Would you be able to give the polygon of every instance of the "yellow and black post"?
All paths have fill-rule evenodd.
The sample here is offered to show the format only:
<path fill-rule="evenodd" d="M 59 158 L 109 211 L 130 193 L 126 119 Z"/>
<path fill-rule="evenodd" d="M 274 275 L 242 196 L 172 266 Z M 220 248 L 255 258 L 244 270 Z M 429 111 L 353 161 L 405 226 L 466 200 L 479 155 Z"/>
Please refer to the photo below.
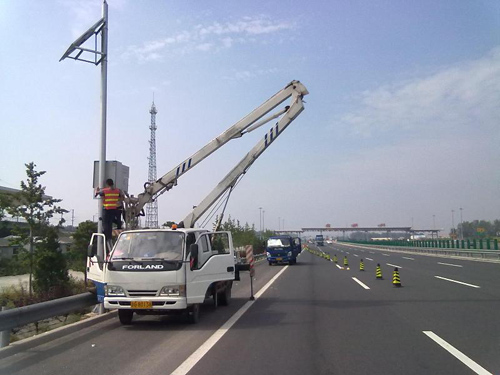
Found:
<path fill-rule="evenodd" d="M 362 258 L 360 261 L 360 269 L 358 270 L 363 271 L 364 271 L 364 263 Z"/>
<path fill-rule="evenodd" d="M 396 287 L 401 287 L 402 285 L 400 279 L 399 271 L 397 267 L 394 269 L 393 276 L 393 286 Z"/>
<path fill-rule="evenodd" d="M 335 263 L 338 263 L 337 255 L 335 253 L 333 260 Z"/>
<path fill-rule="evenodd" d="M 344 262 L 343 260 L 344 266 L 345 269 L 349 269 L 348 260 L 347 261 L 347 256 L 344 256 Z"/>
<path fill-rule="evenodd" d="M 376 271 L 376 279 L 382 280 L 383 279 L 380 264 L 377 264 Z"/>

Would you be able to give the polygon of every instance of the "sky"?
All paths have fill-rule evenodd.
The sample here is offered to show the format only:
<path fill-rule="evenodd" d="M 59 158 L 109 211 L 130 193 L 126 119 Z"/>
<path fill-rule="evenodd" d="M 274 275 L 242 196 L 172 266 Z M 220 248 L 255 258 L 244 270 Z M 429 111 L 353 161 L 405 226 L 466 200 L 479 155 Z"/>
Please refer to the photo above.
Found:
<path fill-rule="evenodd" d="M 150 108 L 153 98 L 158 111 L 156 139 L 158 177 L 162 176 L 295 79 L 301 81 L 311 93 L 305 97 L 305 110 L 254 164 L 232 194 L 225 214 L 259 228 L 262 208 L 265 228 L 274 229 L 348 225 L 371 226 L 381 224 L 447 230 L 459 221 L 461 207 L 464 221 L 500 219 L 500 105 L 500 2 L 483 0 L 359 1 L 197 1 L 109 0 L 108 130 L 107 159 L 119 161 L 130 167 L 129 193 L 139 194 L 148 178 Z M 0 0 L 0 118 L 1 124 L 0 185 L 17 189 L 26 176 L 24 163 L 32 162 L 47 173 L 40 179 L 49 195 L 62 199 L 61 206 L 74 212 L 75 224 L 96 217 L 97 207 L 92 188 L 93 161 L 99 159 L 100 129 L 100 67 L 68 59 L 58 62 L 70 44 L 101 17 L 101 0 Z M 159 222 L 182 220 L 266 132 L 264 127 L 240 139 L 232 141 L 180 178 L 176 187 L 159 198 Z"/>

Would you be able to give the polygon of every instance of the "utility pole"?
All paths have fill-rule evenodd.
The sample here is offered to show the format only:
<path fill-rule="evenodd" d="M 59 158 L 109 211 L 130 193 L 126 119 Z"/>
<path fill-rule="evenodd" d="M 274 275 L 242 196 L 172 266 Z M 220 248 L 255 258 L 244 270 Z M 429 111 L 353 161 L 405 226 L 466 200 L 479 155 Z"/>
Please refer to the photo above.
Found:
<path fill-rule="evenodd" d="M 263 231 L 267 230 L 265 228 L 265 210 L 263 210 L 262 213 L 263 214 L 262 219 L 262 223 Z"/>
<path fill-rule="evenodd" d="M 280 230 L 281 218 L 282 217 L 278 217 L 278 230 Z"/>
<path fill-rule="evenodd" d="M 72 216 L 71 223 L 72 229 L 74 226 L 74 209 L 70 210 L 72 211 Z"/>

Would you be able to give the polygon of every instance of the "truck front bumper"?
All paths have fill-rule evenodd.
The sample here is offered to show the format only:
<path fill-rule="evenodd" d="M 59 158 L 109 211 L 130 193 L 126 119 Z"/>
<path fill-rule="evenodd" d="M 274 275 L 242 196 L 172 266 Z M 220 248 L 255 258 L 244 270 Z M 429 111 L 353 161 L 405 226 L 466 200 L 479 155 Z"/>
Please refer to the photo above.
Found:
<path fill-rule="evenodd" d="M 292 257 L 286 256 L 282 256 L 278 257 L 267 257 L 268 262 L 273 263 L 290 263 L 293 259 Z"/>
<path fill-rule="evenodd" d="M 109 309 L 120 309 L 143 310 L 179 310 L 188 308 L 187 302 L 185 297 L 143 297 L 139 298 L 121 297 L 104 297 L 104 308 Z"/>

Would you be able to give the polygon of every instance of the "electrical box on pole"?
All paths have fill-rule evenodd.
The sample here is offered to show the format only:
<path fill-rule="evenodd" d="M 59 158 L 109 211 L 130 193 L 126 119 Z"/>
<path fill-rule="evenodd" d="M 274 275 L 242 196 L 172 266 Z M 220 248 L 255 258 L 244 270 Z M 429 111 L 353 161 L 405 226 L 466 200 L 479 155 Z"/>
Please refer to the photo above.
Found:
<path fill-rule="evenodd" d="M 103 181 L 99 181 L 99 162 L 94 160 L 93 183 L 93 187 L 94 189 L 100 186 L 104 186 L 105 181 L 110 178 L 114 181 L 116 187 L 124 192 L 128 192 L 129 174 L 129 167 L 125 165 L 118 161 L 106 161 L 105 173 L 105 177 Z"/>

